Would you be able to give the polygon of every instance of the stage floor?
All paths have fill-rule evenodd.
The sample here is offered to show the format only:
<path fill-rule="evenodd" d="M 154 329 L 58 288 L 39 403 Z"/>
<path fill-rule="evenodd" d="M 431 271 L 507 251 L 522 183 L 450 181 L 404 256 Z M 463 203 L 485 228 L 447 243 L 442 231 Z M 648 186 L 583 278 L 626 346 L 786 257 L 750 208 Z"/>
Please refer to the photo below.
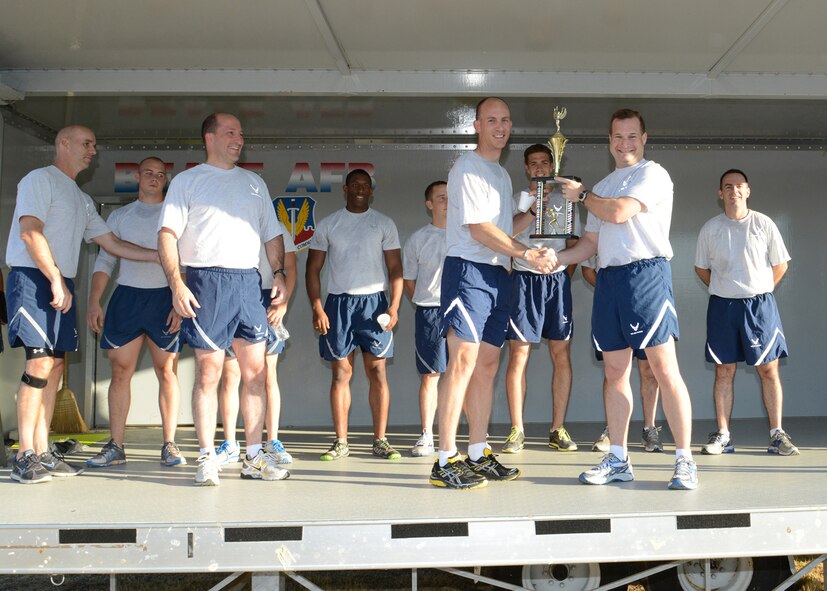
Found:
<path fill-rule="evenodd" d="M 281 438 L 295 459 L 289 479 L 273 483 L 239 479 L 240 463 L 224 468 L 219 488 L 193 486 L 197 448 L 192 427 L 179 430 L 178 442 L 190 465 L 168 469 L 159 464 L 161 433 L 159 428 L 129 428 L 126 441 L 127 465 L 86 471 L 82 476 L 27 487 L 10 481 L 7 468 L 0 473 L 0 563 L 0 572 L 152 572 L 179 570 L 308 570 L 541 563 L 554 561 L 591 562 L 714 556 L 813 554 L 827 552 L 827 436 L 821 418 L 786 419 L 785 427 L 802 454 L 783 458 L 766 453 L 767 429 L 764 420 L 736 421 L 732 430 L 737 453 L 706 457 L 697 451 L 714 424 L 700 421 L 694 425 L 693 448 L 701 482 L 697 491 L 670 491 L 666 487 L 675 460 L 671 444 L 663 454 L 646 454 L 639 442 L 640 424 L 633 423 L 630 450 L 636 481 L 589 487 L 577 482 L 578 473 L 597 462 L 601 455 L 589 450 L 602 425 L 570 424 L 569 431 L 581 447 L 578 452 L 557 452 L 547 448 L 547 426 L 529 425 L 526 449 L 519 454 L 499 456 L 504 463 L 522 468 L 520 479 L 465 492 L 440 489 L 427 484 L 433 458 L 410 458 L 407 453 L 417 436 L 413 429 L 392 429 L 388 438 L 404 455 L 400 461 L 379 460 L 371 455 L 371 434 L 363 429 L 350 432 L 351 457 L 326 463 L 317 458 L 332 442 L 329 430 L 284 429 Z M 498 425 L 490 430 L 496 453 L 509 429 Z M 100 446 L 66 459 L 81 464 Z"/>

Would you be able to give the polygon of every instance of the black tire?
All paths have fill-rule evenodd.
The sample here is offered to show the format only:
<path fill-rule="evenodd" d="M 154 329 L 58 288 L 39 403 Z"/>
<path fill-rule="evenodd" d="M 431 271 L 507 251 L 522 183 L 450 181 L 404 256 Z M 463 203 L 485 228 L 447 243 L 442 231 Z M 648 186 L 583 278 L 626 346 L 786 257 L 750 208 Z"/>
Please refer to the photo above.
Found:
<path fill-rule="evenodd" d="M 752 573 L 750 578 L 743 574 L 739 580 L 742 585 L 736 588 L 740 588 L 745 585 L 744 591 L 770 591 L 791 575 L 791 569 L 788 557 L 784 556 L 745 559 L 749 562 L 749 567 Z M 644 588 L 648 591 L 680 591 L 692 589 L 692 587 L 686 585 L 686 569 L 682 571 L 683 575 L 679 574 L 679 567 L 670 569 L 649 577 L 643 581 Z M 716 591 L 730 591 L 736 587 L 727 585 L 722 587 L 712 587 Z M 663 563 L 650 563 L 646 567 L 652 567 Z"/>

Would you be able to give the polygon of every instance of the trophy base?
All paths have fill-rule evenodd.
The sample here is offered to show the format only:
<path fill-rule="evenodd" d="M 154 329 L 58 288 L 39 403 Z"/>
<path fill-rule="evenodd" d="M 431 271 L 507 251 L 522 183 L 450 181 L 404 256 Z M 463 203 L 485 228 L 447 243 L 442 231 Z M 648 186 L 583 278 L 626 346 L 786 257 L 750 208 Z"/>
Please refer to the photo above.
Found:
<path fill-rule="evenodd" d="M 572 238 L 572 234 L 532 234 L 528 237 L 533 240 L 544 240 L 563 239 L 567 240 Z"/>

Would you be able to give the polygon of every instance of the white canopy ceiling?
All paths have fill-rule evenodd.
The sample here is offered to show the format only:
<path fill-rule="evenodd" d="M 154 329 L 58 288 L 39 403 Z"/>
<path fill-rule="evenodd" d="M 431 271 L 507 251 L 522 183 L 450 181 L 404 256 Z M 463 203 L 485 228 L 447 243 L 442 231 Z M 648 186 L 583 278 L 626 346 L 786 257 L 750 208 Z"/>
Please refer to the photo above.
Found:
<path fill-rule="evenodd" d="M 189 101 L 193 119 L 216 104 L 230 109 L 255 99 L 253 110 L 270 110 L 274 103 L 293 114 L 303 96 L 350 101 L 347 109 L 363 110 L 367 100 L 371 110 L 391 96 L 410 104 L 432 97 L 446 98 L 435 109 L 490 94 L 523 99 L 530 113 L 532 101 L 575 97 L 605 103 L 600 115 L 616 101 L 703 101 L 724 107 L 703 115 L 713 120 L 740 114 L 730 101 L 762 103 L 753 127 L 786 125 L 765 120 L 768 113 L 788 111 L 790 101 L 806 106 L 795 125 L 803 128 L 827 91 L 827 3 L 819 0 L 510 0 L 139 0 L 0 0 L 0 100 L 51 129 L 95 109 L 152 111 L 153 98 L 173 100 L 178 116 L 185 110 L 180 101 Z M 466 121 L 452 120 L 450 111 L 439 120 L 413 125 L 420 130 L 464 129 Z M 192 129 L 180 117 L 167 123 Z M 827 131 L 805 132 L 799 137 L 824 136 Z M 271 125 L 266 134 L 284 133 L 278 125 Z M 546 113 L 538 124 L 548 126 Z M 779 103 L 775 112 L 766 103 Z"/>

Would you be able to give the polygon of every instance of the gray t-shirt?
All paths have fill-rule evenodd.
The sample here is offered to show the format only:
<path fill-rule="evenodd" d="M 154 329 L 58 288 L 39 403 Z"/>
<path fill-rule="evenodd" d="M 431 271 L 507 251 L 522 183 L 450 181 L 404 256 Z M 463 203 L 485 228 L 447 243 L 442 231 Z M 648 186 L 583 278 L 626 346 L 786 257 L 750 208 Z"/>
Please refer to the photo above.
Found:
<path fill-rule="evenodd" d="M 157 249 L 157 230 L 162 204 L 147 204 L 137 200 L 111 212 L 106 222 L 111 231 L 120 238 L 149 249 Z M 116 282 L 120 285 L 146 289 L 166 287 L 168 283 L 162 267 L 159 263 L 121 259 Z M 101 249 L 94 266 L 93 272 L 104 272 L 111 277 L 119 257 L 117 257 Z"/>
<path fill-rule="evenodd" d="M 258 268 L 261 244 L 270 240 L 281 232 L 267 186 L 260 176 L 236 166 L 228 170 L 204 163 L 178 174 L 171 182 L 162 210 L 158 230 L 165 226 L 177 235 L 180 262 L 183 267 L 215 267 L 249 269 Z"/>
<path fill-rule="evenodd" d="M 512 184 L 509 174 L 499 163 L 488 161 L 475 152 L 471 151 L 460 156 L 451 169 L 448 178 L 448 208 L 446 233 L 447 247 L 447 256 L 458 257 L 468 261 L 501 266 L 509 270 L 512 262 L 509 256 L 492 250 L 472 238 L 468 225 L 488 222 L 494 224 L 510 237 L 512 233 L 513 204 L 512 199 Z"/>
<path fill-rule="evenodd" d="M 791 260 L 777 226 L 768 216 L 756 211 L 750 211 L 742 220 L 732 220 L 722 213 L 705 223 L 698 236 L 695 267 L 711 270 L 709 293 L 724 298 L 748 298 L 774 291 L 774 284 L 772 267 Z"/>
<path fill-rule="evenodd" d="M 634 197 L 644 206 L 638 214 L 621 224 L 603 221 L 590 212 L 585 228 L 585 232 L 599 232 L 598 251 L 600 267 L 618 266 L 641 260 L 662 257 L 668 260 L 672 258 L 673 253 L 669 237 L 673 200 L 673 184 L 667 171 L 655 162 L 644 159 L 632 166 L 617 169 L 595 185 L 593 192 L 603 198 Z"/>
<path fill-rule="evenodd" d="M 371 208 L 363 213 L 352 213 L 343 208 L 326 217 L 319 222 L 310 243 L 310 249 L 327 252 L 328 283 L 327 290 L 329 294 L 367 295 L 384 291 L 386 284 L 386 268 L 384 258 L 384 251 L 401 249 L 396 224 L 389 217 Z"/>
<path fill-rule="evenodd" d="M 91 197 L 82 191 L 75 181 L 53 165 L 31 171 L 18 183 L 18 193 L 7 245 L 6 262 L 8 266 L 37 268 L 20 236 L 20 217 L 32 216 L 44 223 L 43 232 L 56 265 L 64 277 L 72 279 L 76 276 L 82 239 L 88 242 L 109 232 L 109 228 L 99 214 Z"/>
<path fill-rule="evenodd" d="M 416 305 L 433 307 L 440 305 L 442 268 L 447 247 L 445 235 L 447 231 L 432 224 L 428 224 L 413 233 L 404 246 L 403 255 L 403 279 L 416 281 L 415 289 L 412 300 Z"/>

